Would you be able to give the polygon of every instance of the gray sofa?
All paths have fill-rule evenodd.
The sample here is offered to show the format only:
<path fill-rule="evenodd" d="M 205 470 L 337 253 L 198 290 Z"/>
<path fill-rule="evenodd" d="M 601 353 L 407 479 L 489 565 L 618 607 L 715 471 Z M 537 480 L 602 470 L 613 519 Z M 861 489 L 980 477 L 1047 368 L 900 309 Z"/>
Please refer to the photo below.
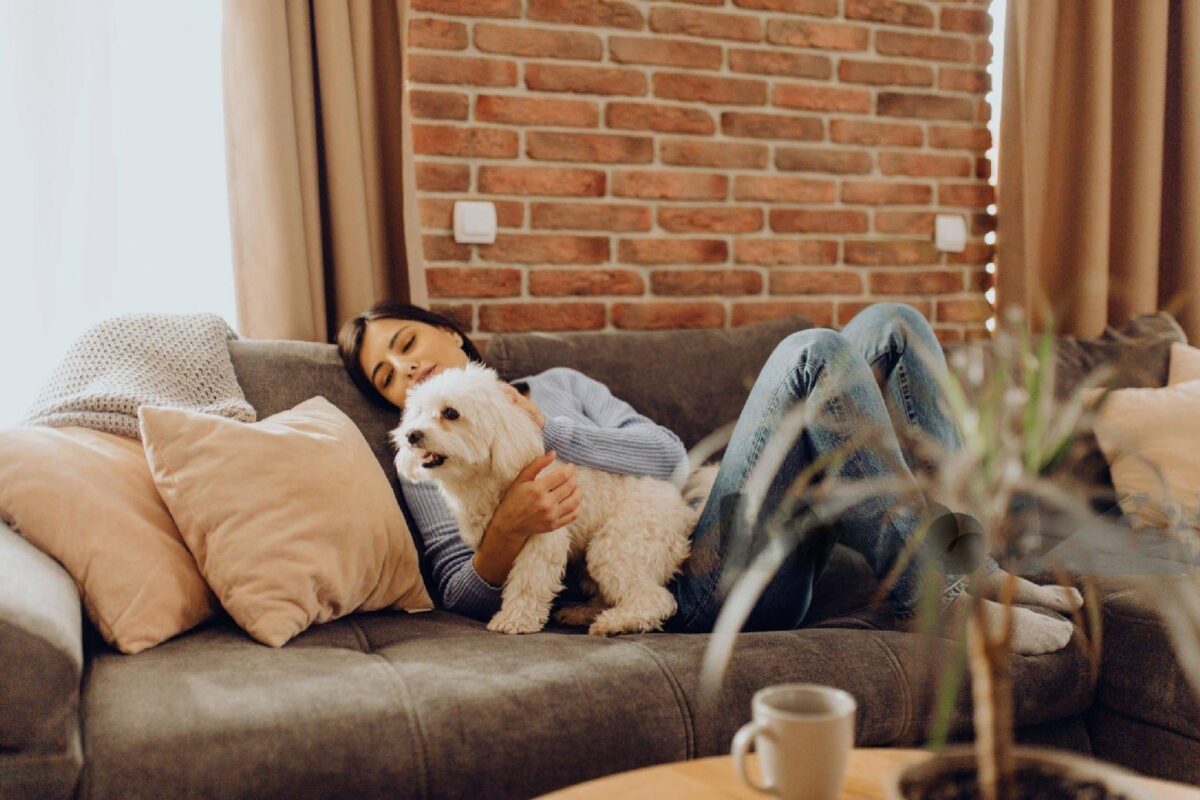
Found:
<path fill-rule="evenodd" d="M 894 630 L 886 610 L 868 603 L 875 582 L 860 556 L 839 545 L 819 584 L 807 628 L 742 634 L 718 703 L 701 705 L 697 679 L 708 636 L 658 633 L 605 640 L 554 625 L 538 636 L 491 635 L 480 622 L 440 610 L 420 615 L 386 612 L 357 614 L 311 628 L 279 650 L 257 644 L 225 616 L 135 656 L 108 649 L 82 615 L 74 584 L 56 563 L 0 525 L 0 798 L 145 798 L 526 797 L 617 771 L 726 752 L 734 731 L 749 718 L 751 694 L 766 684 L 809 680 L 842 687 L 859 699 L 856 742 L 867 747 L 921 743 L 932 717 L 931 676 L 953 647 Z M 1097 674 L 1075 644 L 1048 656 L 1014 658 L 1015 714 L 1021 740 L 1089 752 L 1150 774 L 1200 783 L 1200 712 L 1167 645 L 1164 629 L 1136 578 L 1103 579 L 1104 656 Z M 707 431 L 735 418 L 762 363 L 780 338 L 811 325 L 798 316 L 731 330 L 494 336 L 486 357 L 509 380 L 557 365 L 572 366 L 608 384 L 615 394 L 679 434 L 689 448 Z M 321 393 L 358 422 L 390 477 L 391 452 L 385 436 L 395 416 L 367 403 L 345 376 L 331 344 L 244 340 L 230 343 L 231 358 L 247 397 L 262 418 Z M 1127 354 L 1150 371 L 1134 382 L 1165 382 L 1167 346 L 1183 334 L 1168 316 L 1154 315 L 1092 342 L 1065 341 L 1063 360 L 1073 368 Z M 970 693 L 960 691 L 951 724 L 954 738 L 970 737 Z"/>

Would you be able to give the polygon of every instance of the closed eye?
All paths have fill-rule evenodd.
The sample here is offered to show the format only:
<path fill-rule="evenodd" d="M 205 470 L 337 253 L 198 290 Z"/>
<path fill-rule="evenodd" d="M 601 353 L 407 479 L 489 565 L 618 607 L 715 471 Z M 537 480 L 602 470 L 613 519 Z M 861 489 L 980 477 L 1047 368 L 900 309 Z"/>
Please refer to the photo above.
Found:
<path fill-rule="evenodd" d="M 414 333 L 405 344 L 401 351 L 403 353 L 407 353 L 413 345 L 415 341 L 416 336 Z M 383 384 L 383 388 L 387 388 L 393 380 L 395 370 L 391 368 Z"/>

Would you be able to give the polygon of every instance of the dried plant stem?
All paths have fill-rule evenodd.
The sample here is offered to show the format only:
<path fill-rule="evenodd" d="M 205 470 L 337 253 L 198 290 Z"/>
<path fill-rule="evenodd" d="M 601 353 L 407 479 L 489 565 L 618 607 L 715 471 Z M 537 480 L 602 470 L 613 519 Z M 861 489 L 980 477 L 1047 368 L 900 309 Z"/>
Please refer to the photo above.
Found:
<path fill-rule="evenodd" d="M 973 601 L 968 622 L 968 655 L 971 671 L 977 769 L 977 777 L 982 800 L 1016 800 L 1014 775 L 1012 685 L 1010 659 L 1010 642 L 1012 630 L 1011 596 L 1015 586 L 1015 577 L 1002 589 L 1005 613 L 1003 631 L 995 632 L 989 630 L 983 602 L 978 600 Z"/>

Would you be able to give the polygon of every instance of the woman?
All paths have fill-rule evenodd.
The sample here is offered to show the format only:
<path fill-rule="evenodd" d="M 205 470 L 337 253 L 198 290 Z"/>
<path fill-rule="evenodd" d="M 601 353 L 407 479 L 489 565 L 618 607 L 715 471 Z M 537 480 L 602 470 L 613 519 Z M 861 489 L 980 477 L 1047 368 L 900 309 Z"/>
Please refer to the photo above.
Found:
<path fill-rule="evenodd" d="M 762 546 L 761 530 L 748 533 L 753 542 L 730 541 L 732 509 L 765 445 L 790 408 L 802 399 L 833 424 L 809 425 L 794 441 L 762 500 L 760 520 L 776 508 L 793 477 L 822 453 L 850 444 L 852 455 L 837 466 L 837 479 L 912 479 L 913 454 L 903 451 L 897 436 L 929 438 L 947 449 L 960 446 L 959 433 L 938 406 L 935 370 L 945 370 L 944 356 L 928 323 L 921 314 L 903 303 L 877 303 L 861 311 L 841 332 L 817 327 L 788 335 L 775 348 L 757 378 L 726 447 L 715 483 L 692 535 L 692 555 L 670 587 L 680 606 L 667 627 L 676 632 L 711 632 L 721 607 L 722 568 L 733 545 L 755 554 Z M 542 428 L 548 453 L 526 467 L 506 492 L 476 553 L 458 537 L 457 526 L 432 482 L 400 482 L 433 573 L 435 595 L 442 607 L 485 621 L 499 609 L 502 584 L 526 539 L 574 521 L 580 504 L 573 466 L 536 479 L 536 474 L 558 454 L 565 462 L 670 480 L 687 458 L 680 438 L 612 395 L 604 385 L 573 369 L 555 368 L 524 379 L 530 389 L 528 398 L 512 389 L 512 396 Z M 432 375 L 482 358 L 470 339 L 449 319 L 417 306 L 383 302 L 344 324 L 338 335 L 338 350 L 352 379 L 370 398 L 402 409 L 408 389 Z M 816 583 L 836 537 L 863 555 L 879 579 L 889 575 L 926 508 L 913 491 L 904 497 L 881 493 L 854 505 L 839 516 L 837 532 L 793 553 L 762 593 L 745 626 L 749 630 L 794 629 L 802 624 Z M 888 600 L 898 619 L 911 620 L 915 606 L 919 560 L 905 557 L 907 565 L 893 583 Z M 943 609 L 951 605 L 963 582 L 950 575 L 943 593 Z M 989 558 L 985 572 L 999 574 Z"/>

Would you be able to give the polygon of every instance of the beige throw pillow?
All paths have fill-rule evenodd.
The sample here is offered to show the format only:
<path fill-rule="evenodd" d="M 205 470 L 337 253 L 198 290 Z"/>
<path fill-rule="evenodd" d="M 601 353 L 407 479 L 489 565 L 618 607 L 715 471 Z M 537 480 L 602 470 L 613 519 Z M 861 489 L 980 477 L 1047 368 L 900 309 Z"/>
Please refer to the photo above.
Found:
<path fill-rule="evenodd" d="M 154 485 L 141 444 L 138 440 L 86 428 L 35 426 L 0 430 L 0 517 L 30 542 L 60 562 L 75 581 L 88 616 L 105 641 L 123 653 L 137 653 L 189 629 L 213 615 L 218 607 Z"/>
<path fill-rule="evenodd" d="M 144 446 L 154 480 L 202 573 L 231 617 L 256 640 L 277 648 L 310 626 L 354 612 L 393 608 L 416 612 L 434 607 L 419 573 L 417 551 L 388 480 L 355 423 L 323 397 L 318 396 L 258 422 L 250 424 L 176 408 L 144 406 L 138 411 Z"/>
<path fill-rule="evenodd" d="M 1176 342 L 1171 345 L 1169 360 L 1169 372 L 1168 385 L 1172 385 L 1186 381 L 1200 379 L 1200 348 L 1192 347 L 1183 343 Z"/>
<path fill-rule="evenodd" d="M 1166 524 L 1169 515 L 1181 514 L 1190 519 L 1200 513 L 1200 406 L 1200 379 L 1157 388 L 1129 388 L 1111 391 L 1098 409 L 1094 429 L 1109 466 L 1122 509 L 1137 525 L 1160 526 Z M 1087 402 L 1093 402 L 1101 391 L 1090 389 Z"/>

